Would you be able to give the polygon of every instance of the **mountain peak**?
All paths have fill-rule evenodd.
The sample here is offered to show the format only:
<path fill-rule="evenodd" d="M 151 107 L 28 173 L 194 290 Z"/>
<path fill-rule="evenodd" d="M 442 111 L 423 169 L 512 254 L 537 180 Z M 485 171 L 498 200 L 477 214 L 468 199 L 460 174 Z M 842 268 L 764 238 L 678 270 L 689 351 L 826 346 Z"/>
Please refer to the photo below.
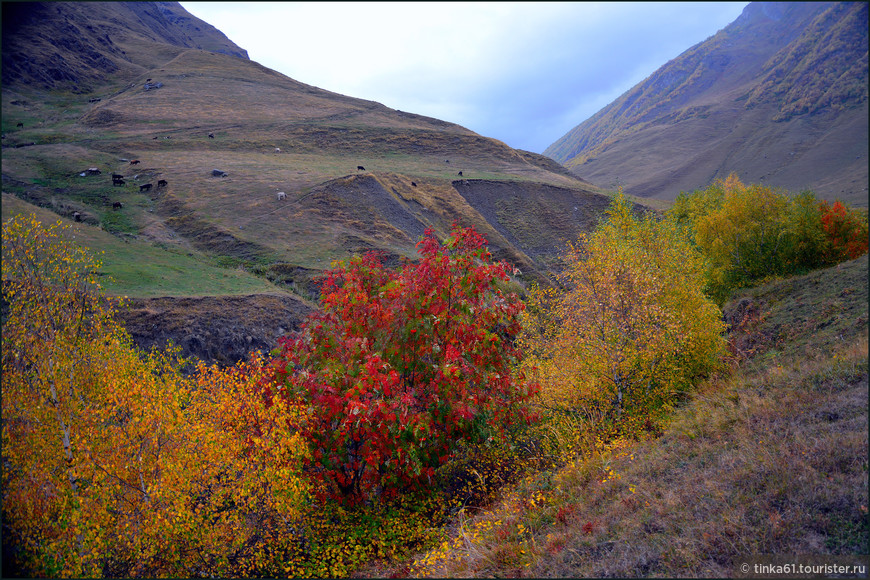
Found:
<path fill-rule="evenodd" d="M 693 190 L 735 171 L 748 181 L 764 181 L 790 189 L 815 188 L 819 194 L 867 202 L 867 3 L 752 2 L 735 21 L 715 35 L 681 54 L 550 146 L 544 153 L 569 167 L 575 173 L 603 187 L 619 182 L 631 194 L 672 199 L 682 190 Z"/>
<path fill-rule="evenodd" d="M 178 2 L 83 2 L 65 3 L 43 2 L 3 2 L 2 7 L 2 81 L 4 85 L 24 84 L 49 89 L 63 89 L 86 93 L 113 76 L 132 78 L 156 65 L 151 58 L 155 46 L 175 47 L 180 50 L 199 49 L 248 59 L 247 52 L 233 43 L 219 30 L 190 14 Z"/>

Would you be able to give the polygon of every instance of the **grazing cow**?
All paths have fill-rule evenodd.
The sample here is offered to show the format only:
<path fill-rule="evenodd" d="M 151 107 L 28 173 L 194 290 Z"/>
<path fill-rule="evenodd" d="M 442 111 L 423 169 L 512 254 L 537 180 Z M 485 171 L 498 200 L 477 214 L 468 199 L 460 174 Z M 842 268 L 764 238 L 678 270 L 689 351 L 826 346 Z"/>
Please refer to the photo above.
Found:
<path fill-rule="evenodd" d="M 73 217 L 76 222 L 81 222 L 81 216 L 80 212 L 77 211 L 73 213 Z"/>
<path fill-rule="evenodd" d="M 130 163 L 130 165 L 135 165 L 140 164 L 140 161 L 138 160 L 131 160 Z"/>
<path fill-rule="evenodd" d="M 120 202 L 115 201 L 112 206 L 115 210 L 124 208 L 123 207 L 123 204 Z"/>
<path fill-rule="evenodd" d="M 18 122 L 17 125 L 18 128 L 23 128 L 24 126 L 22 122 Z"/>
<path fill-rule="evenodd" d="M 365 168 L 363 166 L 359 165 L 358 164 L 357 169 L 360 171 L 365 171 Z"/>
<path fill-rule="evenodd" d="M 112 178 L 113 180 L 118 179 L 123 179 L 124 176 L 119 174 L 113 173 L 112 174 Z"/>
<path fill-rule="evenodd" d="M 417 186 L 416 182 L 413 182 L 412 180 L 411 184 L 413 187 L 417 187 Z"/>
<path fill-rule="evenodd" d="M 165 180 L 158 180 L 157 185 L 158 188 L 167 186 L 168 184 L 169 183 Z"/>
<path fill-rule="evenodd" d="M 210 132 L 208 135 L 209 138 L 213 139 L 215 138 L 213 133 Z"/>
<path fill-rule="evenodd" d="M 113 186 L 123 186 L 125 185 L 125 181 L 122 179 L 114 179 L 113 177 Z"/>
<path fill-rule="evenodd" d="M 286 193 L 282 191 L 278 191 L 277 194 L 277 200 L 285 200 L 286 198 Z"/>
<path fill-rule="evenodd" d="M 281 149 L 277 147 L 275 149 L 275 153 L 281 153 Z"/>
<path fill-rule="evenodd" d="M 98 168 L 94 167 L 90 167 L 92 168 L 89 168 L 84 172 L 88 175 L 99 175 L 102 173 L 101 172 Z"/>
<path fill-rule="evenodd" d="M 152 136 L 152 140 L 157 140 L 158 138 L 158 136 L 154 136 L 153 138 Z"/>
<path fill-rule="evenodd" d="M 458 174 L 458 176 L 463 176 L 463 172 L 461 171 L 459 171 Z"/>
<path fill-rule="evenodd" d="M 140 186 L 140 192 L 152 190 L 152 184 L 148 183 Z"/>

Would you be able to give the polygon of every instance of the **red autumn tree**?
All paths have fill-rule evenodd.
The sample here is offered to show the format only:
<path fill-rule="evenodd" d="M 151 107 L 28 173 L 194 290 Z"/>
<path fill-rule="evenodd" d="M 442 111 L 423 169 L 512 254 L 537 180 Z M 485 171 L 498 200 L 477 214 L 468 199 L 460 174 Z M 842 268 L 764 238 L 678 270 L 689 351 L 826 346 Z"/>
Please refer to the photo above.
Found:
<path fill-rule="evenodd" d="M 822 215 L 821 222 L 829 243 L 827 260 L 831 263 L 836 263 L 848 259 L 855 259 L 868 251 L 868 228 L 866 220 L 854 210 L 843 205 L 840 201 L 835 201 L 831 206 L 826 200 L 819 204 L 819 209 Z"/>
<path fill-rule="evenodd" d="M 505 263 L 493 263 L 484 238 L 473 229 L 453 227 L 452 235 L 441 245 L 429 229 L 417 247 L 422 259 L 397 270 L 387 269 L 373 253 L 340 264 L 329 273 L 322 293 L 322 311 L 311 316 L 297 336 L 283 340 L 273 364 L 273 382 L 264 390 L 268 401 L 278 396 L 298 406 L 303 416 L 299 429 L 312 450 L 307 468 L 322 485 L 321 494 L 353 503 L 382 495 L 389 498 L 404 489 L 418 489 L 430 482 L 435 469 L 449 459 L 459 439 L 481 442 L 530 417 L 525 404 L 537 389 L 518 371 L 521 353 L 514 344 L 522 302 L 513 294 L 503 294 L 496 282 L 507 279 Z"/>

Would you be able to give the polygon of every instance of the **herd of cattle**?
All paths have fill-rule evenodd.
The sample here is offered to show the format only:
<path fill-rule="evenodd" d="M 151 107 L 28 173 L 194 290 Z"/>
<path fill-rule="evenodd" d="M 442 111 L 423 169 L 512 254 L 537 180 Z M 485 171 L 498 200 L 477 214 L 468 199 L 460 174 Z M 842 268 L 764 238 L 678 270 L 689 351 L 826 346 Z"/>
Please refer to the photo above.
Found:
<path fill-rule="evenodd" d="M 122 186 L 126 185 L 125 176 L 117 173 L 112 173 L 111 176 L 113 186 Z M 80 176 L 100 175 L 101 171 L 95 167 L 91 167 L 82 172 Z M 154 184 L 150 183 L 139 185 L 139 192 L 146 192 L 154 189 Z M 168 187 L 168 181 L 164 179 L 158 179 L 156 186 L 158 189 Z M 115 210 L 123 209 L 123 203 L 119 201 L 112 201 L 112 208 Z M 75 210 L 72 215 L 74 220 L 77 222 L 82 222 L 82 214 Z M 129 161 L 129 165 L 140 165 L 140 160 L 135 159 Z M 138 178 L 138 175 L 133 178 Z"/>
<path fill-rule="evenodd" d="M 111 174 L 113 186 L 124 186 L 126 183 L 124 176 L 116 173 Z M 89 175 L 98 175 L 102 173 L 98 168 L 92 167 L 81 173 L 82 176 Z M 139 192 L 145 192 L 151 191 L 154 187 L 153 183 L 139 184 Z M 168 181 L 164 179 L 159 179 L 156 185 L 157 189 L 163 188 L 168 186 Z M 225 177 L 228 175 L 220 170 L 216 169 L 211 172 L 213 176 Z M 112 206 L 113 210 L 123 209 L 123 204 L 119 201 L 113 201 Z M 277 201 L 286 200 L 286 193 L 283 191 L 277 191 Z M 73 213 L 75 221 L 82 222 L 82 215 L 77 211 Z M 129 160 L 129 166 L 139 165 L 141 162 L 137 159 Z M 357 171 L 366 171 L 364 166 L 358 164 Z M 209 132 L 207 138 L 214 139 L 214 133 Z M 275 146 L 274 153 L 281 153 L 281 149 Z M 418 184 L 412 180 L 411 185 L 416 188 Z M 463 172 L 459 171 L 458 176 L 463 178 Z M 450 164 L 449 159 L 444 162 Z M 138 179 L 138 175 L 133 178 Z"/>

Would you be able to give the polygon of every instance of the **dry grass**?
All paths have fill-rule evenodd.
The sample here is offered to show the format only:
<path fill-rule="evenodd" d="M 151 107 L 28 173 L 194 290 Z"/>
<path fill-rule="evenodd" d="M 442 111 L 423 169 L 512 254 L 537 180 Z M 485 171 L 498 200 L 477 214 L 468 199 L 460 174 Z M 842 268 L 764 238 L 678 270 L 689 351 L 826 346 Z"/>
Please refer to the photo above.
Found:
<path fill-rule="evenodd" d="M 807 362 L 711 381 L 675 419 L 665 434 L 657 440 L 626 446 L 565 468 L 539 489 L 525 482 L 497 509 L 463 522 L 455 539 L 428 555 L 416 571 L 427 576 L 631 577 L 643 576 L 690 577 L 733 576 L 740 557 L 761 554 L 867 554 L 868 517 L 867 468 L 867 342 L 865 337 L 824 362 Z"/>
<path fill-rule="evenodd" d="M 123 201 L 128 222 L 123 225 L 123 232 L 160 243 L 177 243 L 219 260 L 237 255 L 226 246 L 259 248 L 256 254 L 277 262 L 320 270 L 354 252 L 380 248 L 392 256 L 415 256 L 415 244 L 426 225 L 446 234 L 454 220 L 475 226 L 524 271 L 536 269 L 526 255 L 500 233 L 500 227 L 472 206 L 452 185 L 460 169 L 466 178 L 553 185 L 579 195 L 599 195 L 595 188 L 575 179 L 549 161 L 520 152 L 458 126 L 307 86 L 249 61 L 199 50 L 165 50 L 152 46 L 153 54 L 139 59 L 154 65 L 123 84 L 108 85 L 94 93 L 103 99 L 90 104 L 80 95 L 14 93 L 4 93 L 3 126 L 11 130 L 4 144 L 4 190 L 46 207 L 74 202 L 76 210 L 88 215 L 93 226 L 120 217 L 105 211 L 115 201 Z M 358 188 L 345 195 L 334 192 L 356 176 L 369 175 L 380 183 L 386 195 Z M 161 179 L 169 181 L 169 188 L 139 197 L 137 186 Z M 78 172 L 96 165 L 104 174 L 96 178 L 76 178 Z M 108 173 L 126 175 L 126 187 L 112 188 Z M 146 92 L 141 85 L 149 78 L 164 86 Z M 380 202 L 393 200 L 403 207 L 400 215 Z M 513 207 L 518 223 L 529 207 Z M 211 177 L 213 168 L 227 172 L 226 178 Z M 286 203 L 277 203 L 276 191 L 286 192 Z M 142 295 L 155 293 L 153 288 L 142 287 Z M 19 119 L 27 126 L 13 131 Z M 139 159 L 140 165 L 130 166 L 128 159 Z M 15 147 L 33 141 L 33 146 Z"/>

